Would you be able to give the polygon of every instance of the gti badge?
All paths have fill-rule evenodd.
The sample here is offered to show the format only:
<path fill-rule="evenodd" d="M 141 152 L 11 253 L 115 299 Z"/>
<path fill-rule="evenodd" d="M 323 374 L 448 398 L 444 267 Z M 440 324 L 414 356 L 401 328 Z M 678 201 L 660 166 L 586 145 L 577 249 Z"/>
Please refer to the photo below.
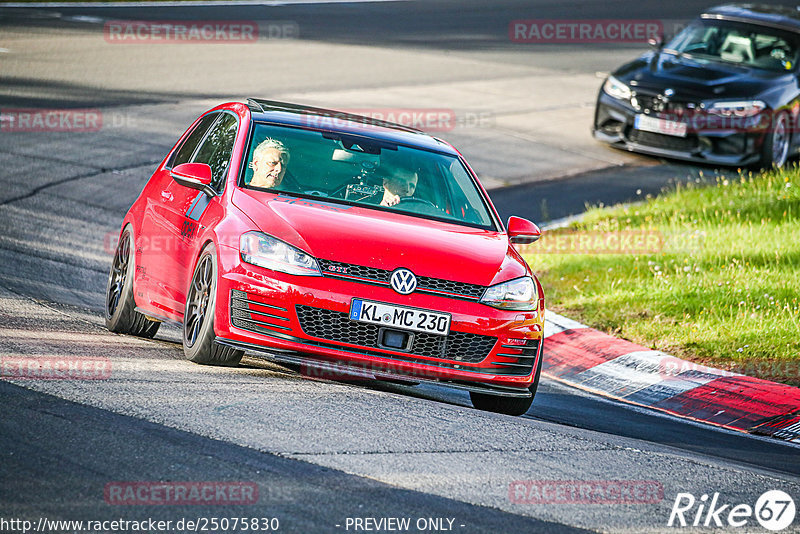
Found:
<path fill-rule="evenodd" d="M 405 268 L 397 268 L 392 274 L 390 280 L 391 287 L 397 292 L 404 295 L 412 293 L 417 288 L 417 278 L 411 271 Z"/>

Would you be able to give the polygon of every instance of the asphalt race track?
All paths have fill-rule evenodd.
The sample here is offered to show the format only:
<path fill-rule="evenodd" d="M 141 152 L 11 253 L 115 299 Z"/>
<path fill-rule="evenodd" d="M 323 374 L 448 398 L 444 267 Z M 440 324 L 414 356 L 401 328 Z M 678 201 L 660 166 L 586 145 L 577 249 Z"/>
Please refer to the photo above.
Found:
<path fill-rule="evenodd" d="M 169 148 L 194 118 L 218 102 L 259 96 L 346 109 L 447 109 L 458 121 L 435 133 L 456 144 L 473 164 L 505 217 L 513 212 L 541 222 L 581 212 L 586 203 L 632 201 L 678 181 L 707 179 L 718 171 L 621 153 L 593 142 L 588 132 L 602 74 L 643 49 L 643 44 L 522 45 L 508 41 L 508 23 L 516 19 L 655 19 L 677 23 L 695 14 L 706 3 L 497 1 L 318 3 L 184 8 L 0 8 L 0 357 L 28 356 L 97 358 L 111 369 L 103 380 L 0 380 L 0 532 L 23 532 L 5 520 L 173 520 L 217 517 L 276 518 L 284 532 L 366 532 L 366 519 L 409 518 L 412 532 L 691 532 L 691 527 L 666 526 L 677 494 L 718 495 L 724 526 L 702 531 L 766 532 L 752 516 L 743 529 L 726 525 L 728 510 L 741 503 L 753 507 L 764 492 L 777 489 L 800 498 L 800 447 L 717 429 L 626 406 L 544 380 L 529 414 L 517 418 L 475 411 L 466 393 L 436 387 L 316 380 L 258 358 L 246 357 L 238 368 L 210 368 L 184 361 L 177 328 L 164 326 L 153 342 L 108 333 L 102 319 L 106 277 L 121 218 Z M 122 44 L 103 38 L 104 20 L 256 20 L 263 28 L 293 28 L 291 38 L 263 38 L 254 43 Z M 168 505 L 119 503 L 108 489 L 133 482 L 240 483 L 257 491 L 254 499 Z M 588 503 L 572 498 L 537 504 L 518 489 L 534 487 L 543 480 L 616 487 L 624 480 L 653 490 L 643 498 Z M 100 126 L 86 131 L 8 131 L 4 111 L 18 109 L 85 109 L 102 117 Z M 800 532 L 798 520 L 782 532 Z M 39 532 L 74 532 L 50 526 Z M 690 525 L 699 508 L 685 512 Z"/>

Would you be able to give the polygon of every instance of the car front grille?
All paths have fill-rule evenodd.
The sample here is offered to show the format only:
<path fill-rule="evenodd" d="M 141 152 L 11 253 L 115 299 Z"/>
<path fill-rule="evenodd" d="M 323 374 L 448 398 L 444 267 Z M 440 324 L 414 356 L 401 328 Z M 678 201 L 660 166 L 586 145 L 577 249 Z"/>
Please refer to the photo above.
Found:
<path fill-rule="evenodd" d="M 536 362 L 536 358 L 540 348 L 541 339 L 529 339 L 522 345 L 511 345 L 503 344 L 501 347 L 502 352 L 498 352 L 491 363 L 507 370 L 506 374 L 518 374 L 525 375 L 530 374 Z"/>
<path fill-rule="evenodd" d="M 323 275 L 327 277 L 376 284 L 389 287 L 392 271 L 364 266 L 320 259 L 319 263 Z M 486 288 L 480 285 L 428 277 L 417 276 L 418 285 L 416 291 L 422 293 L 466 299 L 475 301 L 479 300 Z"/>
<path fill-rule="evenodd" d="M 230 304 L 231 324 L 235 327 L 257 333 L 269 334 L 273 332 L 286 332 L 291 331 L 288 309 L 260 302 L 257 295 L 249 295 L 245 292 L 237 290 L 232 290 Z"/>
<path fill-rule="evenodd" d="M 649 132 L 636 129 L 631 129 L 629 136 L 629 140 L 635 143 L 651 147 L 679 151 L 695 151 L 698 147 L 697 137 L 693 135 L 685 137 L 679 137 Z"/>
<path fill-rule="evenodd" d="M 644 111 L 648 112 L 682 114 L 693 108 L 693 103 L 673 101 L 666 98 L 660 95 L 652 95 L 636 93 L 631 100 L 631 104 L 639 111 Z"/>
<path fill-rule="evenodd" d="M 288 309 L 264 302 L 260 296 L 232 289 L 230 303 L 231 325 L 255 333 L 310 345 L 331 348 L 393 360 L 425 364 L 433 367 L 507 376 L 528 376 L 535 364 L 539 340 L 528 340 L 525 345 L 502 345 L 490 362 L 485 361 L 497 343 L 497 337 L 456 331 L 452 331 L 446 336 L 415 332 L 411 345 L 405 355 L 385 352 L 386 348 L 379 346 L 379 332 L 380 326 L 351 320 L 348 313 L 297 304 L 295 309 L 302 331 L 317 340 L 299 338 Z M 359 348 L 332 345 L 326 342 L 345 343 Z M 419 357 L 446 360 L 433 362 Z M 483 364 L 479 367 L 470 366 L 479 363 Z"/>
<path fill-rule="evenodd" d="M 296 309 L 301 328 L 307 335 L 317 338 L 342 343 L 346 343 L 371 348 L 379 348 L 379 332 L 380 326 L 351 320 L 348 313 L 340 312 L 297 304 Z M 497 341 L 495 337 L 462 332 L 451 331 L 447 336 L 415 332 L 409 353 L 424 357 L 450 360 L 454 362 L 473 363 L 482 362 L 489 354 Z"/>

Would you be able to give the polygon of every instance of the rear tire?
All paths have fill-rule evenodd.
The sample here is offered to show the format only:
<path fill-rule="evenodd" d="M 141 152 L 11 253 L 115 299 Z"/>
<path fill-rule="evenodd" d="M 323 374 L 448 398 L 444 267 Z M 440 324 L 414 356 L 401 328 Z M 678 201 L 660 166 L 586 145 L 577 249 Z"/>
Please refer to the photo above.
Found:
<path fill-rule="evenodd" d="M 135 273 L 135 258 L 131 225 L 126 225 L 119 240 L 109 274 L 106 293 L 105 320 L 106 327 L 112 332 L 150 338 L 154 337 L 160 326 L 161 322 L 151 320 L 135 310 L 136 305 L 133 293 L 133 284 Z"/>
<path fill-rule="evenodd" d="M 244 351 L 221 345 L 215 341 L 214 318 L 216 307 L 217 271 L 217 261 L 214 246 L 210 243 L 203 250 L 197 263 L 187 295 L 184 317 L 183 336 L 183 347 L 186 358 L 193 362 L 201 364 L 225 366 L 237 366 L 243 357 Z"/>
<path fill-rule="evenodd" d="M 531 395 L 529 398 L 505 397 L 494 395 L 474 392 L 470 392 L 470 398 L 475 409 L 515 416 L 519 416 L 525 414 L 530 408 L 533 402 L 538 386 L 542 367 L 543 353 L 542 340 L 540 343 L 538 362 L 533 382 L 529 388 Z"/>

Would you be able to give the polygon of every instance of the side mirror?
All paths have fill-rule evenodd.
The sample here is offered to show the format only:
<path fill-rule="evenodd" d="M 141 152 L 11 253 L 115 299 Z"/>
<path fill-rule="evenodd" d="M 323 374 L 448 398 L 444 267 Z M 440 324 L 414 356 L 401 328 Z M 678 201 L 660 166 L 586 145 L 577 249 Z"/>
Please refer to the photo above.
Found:
<path fill-rule="evenodd" d="M 664 44 L 664 37 L 661 35 L 656 35 L 656 36 L 649 38 L 647 42 L 650 47 L 654 49 L 659 51 L 663 48 Z"/>
<path fill-rule="evenodd" d="M 211 187 L 212 177 L 212 171 L 209 165 L 202 163 L 184 163 L 176 166 L 169 172 L 173 180 L 182 185 L 190 188 L 202 191 L 210 197 L 216 196 L 216 191 Z"/>
<path fill-rule="evenodd" d="M 511 216 L 508 221 L 507 228 L 507 233 L 512 244 L 530 244 L 538 240 L 541 235 L 541 231 L 536 224 L 526 219 L 514 216 Z"/>

